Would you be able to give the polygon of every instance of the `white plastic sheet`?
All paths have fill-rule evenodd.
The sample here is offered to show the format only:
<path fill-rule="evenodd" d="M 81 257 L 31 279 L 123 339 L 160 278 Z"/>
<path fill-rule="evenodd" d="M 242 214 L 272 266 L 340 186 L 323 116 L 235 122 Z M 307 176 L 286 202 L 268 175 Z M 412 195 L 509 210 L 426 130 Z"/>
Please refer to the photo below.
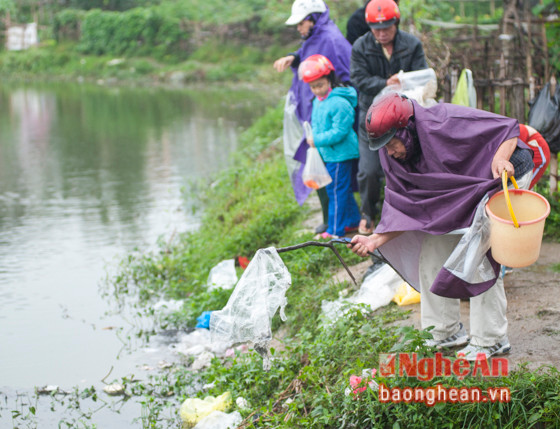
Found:
<path fill-rule="evenodd" d="M 489 220 L 485 212 L 485 207 L 488 200 L 488 195 L 486 195 L 477 207 L 475 216 L 471 225 L 463 236 L 443 266 L 454 275 L 459 278 L 469 283 L 480 283 L 492 280 L 496 276 L 486 254 L 490 248 L 490 225 Z"/>
<path fill-rule="evenodd" d="M 355 294 L 348 298 L 340 298 L 335 301 L 322 301 L 322 311 L 326 323 L 332 323 L 345 315 L 351 308 L 357 304 L 367 304 L 372 311 L 376 309 L 389 304 L 403 282 L 400 277 L 389 265 L 385 264 L 365 278 L 360 288 Z"/>
<path fill-rule="evenodd" d="M 283 140 L 285 161 L 287 166 L 289 177 L 293 179 L 294 172 L 300 168 L 301 163 L 293 159 L 293 157 L 298 149 L 304 135 L 304 130 L 296 114 L 296 105 L 293 94 L 290 90 L 287 95 L 284 109 L 283 126 Z"/>
<path fill-rule="evenodd" d="M 279 308 L 282 321 L 287 320 L 283 309 L 287 304 L 286 292 L 291 284 L 291 276 L 275 248 L 272 247 L 258 250 L 240 279 L 226 305 L 222 310 L 213 312 L 210 321 L 210 329 L 212 341 L 231 345 L 240 343 L 253 342 L 255 348 L 263 358 L 263 367 L 266 371 L 270 368 L 269 349 L 269 343 L 272 339 L 271 322 L 272 318 Z"/>

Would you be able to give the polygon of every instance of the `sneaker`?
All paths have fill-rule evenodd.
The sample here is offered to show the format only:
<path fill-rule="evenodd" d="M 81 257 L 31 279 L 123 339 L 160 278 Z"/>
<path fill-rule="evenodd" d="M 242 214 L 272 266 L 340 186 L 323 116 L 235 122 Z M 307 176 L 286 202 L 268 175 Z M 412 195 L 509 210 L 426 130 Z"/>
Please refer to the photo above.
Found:
<path fill-rule="evenodd" d="M 468 335 L 462 323 L 460 323 L 458 332 L 442 340 L 429 339 L 425 341 L 425 345 L 429 347 L 435 347 L 438 349 L 455 347 L 464 345 L 468 343 L 469 341 Z"/>
<path fill-rule="evenodd" d="M 323 224 L 318 225 L 315 229 L 315 233 L 318 234 L 320 234 L 327 231 L 328 225 L 323 223 Z"/>
<path fill-rule="evenodd" d="M 474 361 L 483 359 L 487 359 L 492 356 L 497 355 L 505 354 L 510 352 L 511 347 L 507 339 L 494 345 L 488 347 L 478 346 L 471 344 L 457 352 L 457 357 L 463 357 L 469 361 Z"/>
<path fill-rule="evenodd" d="M 330 240 L 331 239 L 340 238 L 336 235 L 334 235 L 327 233 L 329 232 L 322 232 L 324 233 L 318 234 L 317 238 L 320 239 Z"/>
<path fill-rule="evenodd" d="M 504 275 L 511 274 L 513 272 L 513 268 L 501 265 L 501 278 L 503 278 L 506 276 Z"/>

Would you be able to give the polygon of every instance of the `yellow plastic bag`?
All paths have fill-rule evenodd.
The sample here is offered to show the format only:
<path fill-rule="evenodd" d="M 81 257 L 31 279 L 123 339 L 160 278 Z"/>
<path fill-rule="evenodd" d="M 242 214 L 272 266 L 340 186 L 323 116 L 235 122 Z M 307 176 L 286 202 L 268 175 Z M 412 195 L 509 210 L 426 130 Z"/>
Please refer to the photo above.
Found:
<path fill-rule="evenodd" d="M 403 282 L 399 287 L 395 295 L 392 300 L 392 301 L 396 303 L 400 306 L 414 304 L 420 302 L 420 293 L 419 293 L 407 283 Z"/>
<path fill-rule="evenodd" d="M 475 108 L 477 107 L 476 94 L 473 82 L 472 74 L 471 70 L 467 69 L 463 69 L 457 83 L 456 89 L 451 101 L 453 105 L 454 104 Z"/>
<path fill-rule="evenodd" d="M 201 420 L 210 414 L 214 411 L 224 411 L 231 405 L 232 401 L 230 392 L 226 392 L 218 397 L 208 396 L 203 399 L 195 398 L 187 398 L 180 407 L 180 416 L 184 423 L 184 427 L 189 428 L 194 426 Z"/>

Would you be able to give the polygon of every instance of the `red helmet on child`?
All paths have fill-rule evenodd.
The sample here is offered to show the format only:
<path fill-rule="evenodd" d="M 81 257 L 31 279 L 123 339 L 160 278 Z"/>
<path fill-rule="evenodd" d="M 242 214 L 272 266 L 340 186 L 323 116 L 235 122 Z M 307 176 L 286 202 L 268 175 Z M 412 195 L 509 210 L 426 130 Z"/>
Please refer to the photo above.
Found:
<path fill-rule="evenodd" d="M 298 69 L 298 77 L 306 83 L 309 83 L 320 78 L 324 76 L 328 76 L 335 69 L 331 62 L 328 58 L 324 56 L 319 54 L 315 54 L 310 56 L 301 63 Z"/>
<path fill-rule="evenodd" d="M 400 11 L 397 4 L 392 0 L 371 0 L 367 5 L 365 11 L 365 19 L 371 29 L 382 29 L 390 27 L 394 24 L 398 24 L 400 17 Z"/>
<path fill-rule="evenodd" d="M 372 104 L 368 110 L 366 116 L 366 128 L 369 138 L 369 147 L 373 150 L 377 150 L 383 147 L 392 139 L 399 128 L 403 128 L 407 125 L 410 118 L 414 113 L 412 102 L 406 97 L 395 92 L 392 92 L 381 97 Z"/>

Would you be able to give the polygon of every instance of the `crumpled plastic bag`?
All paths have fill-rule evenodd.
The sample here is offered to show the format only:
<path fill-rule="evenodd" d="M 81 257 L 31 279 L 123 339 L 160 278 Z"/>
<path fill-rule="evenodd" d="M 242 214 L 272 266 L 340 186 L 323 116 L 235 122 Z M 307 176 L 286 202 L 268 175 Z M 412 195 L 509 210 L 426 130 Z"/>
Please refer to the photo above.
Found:
<path fill-rule="evenodd" d="M 214 411 L 224 411 L 232 404 L 232 400 L 230 392 L 226 392 L 221 395 L 216 397 L 208 396 L 203 399 L 197 398 L 187 398 L 180 407 L 180 416 L 183 422 L 186 427 L 192 427 Z"/>
<path fill-rule="evenodd" d="M 437 78 L 434 70 L 430 68 L 409 72 L 400 71 L 397 76 L 400 82 L 400 85 L 389 85 L 382 89 L 374 99 L 373 102 L 384 95 L 391 92 L 396 92 L 416 101 L 421 105 L 425 107 L 429 107 L 438 103 L 435 99 L 437 90 Z"/>
<path fill-rule="evenodd" d="M 348 298 L 340 298 L 334 301 L 323 301 L 321 306 L 323 314 L 324 322 L 330 323 L 334 322 L 345 315 L 355 304 L 366 304 L 370 306 L 371 311 L 375 310 L 390 303 L 403 281 L 399 274 L 391 268 L 388 264 L 384 264 L 370 274 L 364 279 L 360 288 L 355 294 Z"/>
<path fill-rule="evenodd" d="M 489 281 L 495 278 L 495 274 L 491 264 L 486 255 L 490 247 L 490 223 L 488 217 L 485 212 L 485 207 L 489 198 L 487 194 L 481 201 L 477 207 L 474 218 L 472 223 L 444 264 L 444 268 L 450 272 L 455 276 L 471 284 Z"/>
<path fill-rule="evenodd" d="M 221 411 L 213 411 L 213 412 L 200 421 L 193 429 L 236 429 L 243 419 L 239 411 L 235 411 L 231 413 L 225 413 Z"/>
<path fill-rule="evenodd" d="M 207 282 L 208 292 L 217 288 L 228 289 L 232 289 L 238 280 L 237 275 L 235 268 L 235 263 L 234 259 L 230 259 L 222 261 L 212 268 L 209 274 Z"/>
<path fill-rule="evenodd" d="M 286 292 L 291 284 L 291 275 L 274 247 L 259 249 L 244 272 L 224 308 L 211 314 L 210 327 L 212 341 L 231 345 L 248 342 L 254 343 L 254 348 L 263 358 L 263 370 L 270 370 L 269 344 L 272 338 L 271 323 L 272 318 L 278 309 L 282 320 L 286 320 L 284 309 L 287 304 Z"/>
<path fill-rule="evenodd" d="M 203 328 L 207 329 L 209 328 L 210 318 L 212 311 L 205 311 L 201 313 L 201 315 L 196 318 L 197 322 L 195 328 Z"/>
<path fill-rule="evenodd" d="M 392 299 L 397 305 L 402 306 L 418 303 L 421 301 L 421 294 L 417 291 L 406 282 L 402 282 L 398 289 L 396 294 Z"/>

